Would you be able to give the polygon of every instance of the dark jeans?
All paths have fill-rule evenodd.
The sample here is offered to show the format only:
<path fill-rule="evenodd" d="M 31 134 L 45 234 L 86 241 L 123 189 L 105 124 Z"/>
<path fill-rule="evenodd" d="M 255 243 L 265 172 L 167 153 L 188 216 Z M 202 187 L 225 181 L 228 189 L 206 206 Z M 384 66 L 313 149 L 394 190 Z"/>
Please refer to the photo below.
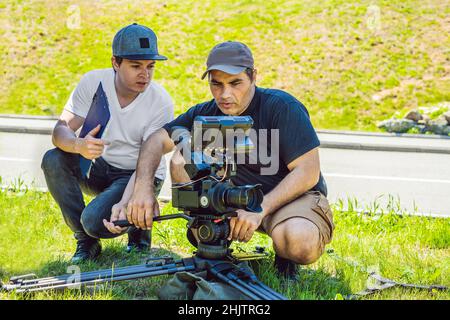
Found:
<path fill-rule="evenodd" d="M 75 238 L 79 241 L 88 240 L 94 238 L 113 238 L 119 236 L 108 231 L 103 224 L 103 219 L 110 220 L 112 206 L 120 201 L 127 184 L 134 171 L 117 168 L 110 165 L 102 158 L 98 158 L 92 166 L 89 177 L 82 178 L 79 163 L 79 155 L 65 152 L 57 147 L 46 152 L 43 158 L 41 166 L 44 173 L 48 188 L 61 210 L 66 223 L 74 233 Z M 150 245 L 150 231 L 131 227 L 127 230 L 129 242 L 145 244 Z M 164 181 L 155 177 L 155 194 L 158 195 Z M 82 192 L 96 196 L 86 207 L 85 205 Z"/>

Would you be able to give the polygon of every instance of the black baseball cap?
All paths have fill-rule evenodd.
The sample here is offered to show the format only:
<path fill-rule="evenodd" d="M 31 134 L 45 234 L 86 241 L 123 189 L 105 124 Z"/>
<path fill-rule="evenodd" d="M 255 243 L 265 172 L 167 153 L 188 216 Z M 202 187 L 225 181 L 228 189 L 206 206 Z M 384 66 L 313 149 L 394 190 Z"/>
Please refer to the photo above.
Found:
<path fill-rule="evenodd" d="M 201 79 L 204 79 L 210 70 L 219 70 L 229 74 L 238 74 L 249 68 L 254 69 L 254 60 L 250 49 L 243 43 L 235 41 L 228 41 L 219 44 L 214 47 L 209 54 L 206 65 L 207 65 L 207 70 L 203 74 Z"/>
<path fill-rule="evenodd" d="M 127 26 L 118 31 L 114 38 L 112 46 L 113 55 L 115 56 L 132 60 L 167 60 L 167 57 L 159 55 L 157 45 L 157 38 L 155 33 L 149 28 L 145 26 L 134 23 Z"/>

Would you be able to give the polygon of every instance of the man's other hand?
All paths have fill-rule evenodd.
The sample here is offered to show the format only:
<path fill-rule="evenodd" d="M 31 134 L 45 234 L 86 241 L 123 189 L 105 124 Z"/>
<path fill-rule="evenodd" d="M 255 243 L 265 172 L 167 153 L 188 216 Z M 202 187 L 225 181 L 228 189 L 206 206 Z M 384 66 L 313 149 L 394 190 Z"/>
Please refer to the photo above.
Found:
<path fill-rule="evenodd" d="M 113 222 L 116 221 L 121 220 L 125 220 L 127 219 L 126 212 L 126 204 L 120 202 L 112 206 L 110 219 L 109 223 L 106 219 L 103 219 L 104 226 L 112 233 L 115 234 L 120 234 L 126 230 L 127 230 L 127 227 L 123 227 L 115 226 Z"/>
<path fill-rule="evenodd" d="M 98 139 L 94 137 L 100 131 L 100 125 L 96 125 L 98 126 L 93 129 L 83 138 L 77 138 L 75 150 L 85 158 L 90 160 L 98 158 L 101 156 L 104 150 L 104 146 L 110 144 L 109 142 L 103 139 Z"/>
<path fill-rule="evenodd" d="M 152 189 L 142 188 L 135 190 L 129 202 L 128 203 L 126 215 L 129 222 L 135 225 L 135 226 L 144 230 L 148 230 L 152 228 L 153 218 L 160 215 L 159 205 L 157 200 Z"/>
<path fill-rule="evenodd" d="M 250 212 L 242 210 L 237 210 L 238 216 L 230 219 L 230 232 L 228 240 L 235 240 L 243 242 L 248 242 L 252 238 L 253 234 L 261 224 L 263 217 L 261 213 Z"/>

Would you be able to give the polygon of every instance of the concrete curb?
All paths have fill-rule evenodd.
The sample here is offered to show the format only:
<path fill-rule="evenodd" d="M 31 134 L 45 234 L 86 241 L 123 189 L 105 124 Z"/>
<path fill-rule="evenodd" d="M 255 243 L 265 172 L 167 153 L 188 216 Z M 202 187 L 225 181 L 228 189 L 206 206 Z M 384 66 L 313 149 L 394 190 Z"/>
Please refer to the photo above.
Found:
<path fill-rule="evenodd" d="M 8 115 L 0 114 L 0 132 L 18 133 L 37 134 L 51 135 L 53 130 L 54 125 L 57 119 L 56 117 L 42 116 L 16 115 Z"/>
<path fill-rule="evenodd" d="M 339 134 L 357 136 L 380 137 L 406 138 L 432 139 L 434 139 L 446 141 L 446 140 L 450 141 L 450 136 L 440 135 L 436 135 L 414 134 L 399 133 L 377 132 L 355 131 L 342 130 L 338 130 L 320 129 L 315 131 L 319 133 L 330 134 Z"/>
<path fill-rule="evenodd" d="M 330 130 L 317 130 L 318 135 L 321 142 L 321 148 L 329 148 L 355 150 L 382 151 L 429 153 L 450 154 L 450 136 L 431 135 L 403 134 L 372 132 L 346 131 Z M 4 115 L 0 114 L 0 132 L 28 134 L 34 134 L 51 135 L 55 123 L 58 118 L 47 116 L 9 115 Z"/>
<path fill-rule="evenodd" d="M 16 133 L 33 134 L 51 135 L 54 128 L 50 129 L 41 127 L 27 127 L 19 126 L 13 127 L 5 125 L 0 125 L 0 132 Z"/>
<path fill-rule="evenodd" d="M 383 144 L 385 145 L 366 143 L 355 143 L 345 142 L 347 143 L 332 141 L 321 141 L 321 148 L 340 149 L 356 150 L 377 151 L 403 152 L 429 153 L 450 154 L 450 147 L 430 147 L 425 145 L 423 146 L 406 146 Z"/>
<path fill-rule="evenodd" d="M 48 116 L 34 115 L 8 114 L 0 114 L 0 118 L 16 119 L 20 119 L 47 120 L 56 120 L 60 117 L 54 116 Z"/>

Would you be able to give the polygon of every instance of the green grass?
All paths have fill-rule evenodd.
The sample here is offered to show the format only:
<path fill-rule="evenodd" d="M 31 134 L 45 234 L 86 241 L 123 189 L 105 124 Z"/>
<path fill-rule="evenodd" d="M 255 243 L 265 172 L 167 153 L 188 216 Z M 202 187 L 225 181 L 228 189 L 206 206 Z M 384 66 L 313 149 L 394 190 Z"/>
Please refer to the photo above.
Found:
<path fill-rule="evenodd" d="M 376 215 L 372 213 L 360 214 L 351 209 L 347 212 L 342 210 L 342 201 L 333 205 L 336 228 L 331 246 L 338 255 L 371 271 L 377 271 L 384 277 L 403 282 L 427 285 L 436 284 L 450 286 L 450 219 L 398 215 L 394 205 L 386 209 L 382 215 Z M 76 244 L 70 231 L 63 221 L 57 206 L 49 194 L 31 190 L 23 191 L 0 191 L 0 279 L 5 282 L 12 276 L 34 272 L 40 276 L 65 274 Z M 270 258 L 259 262 L 255 267 L 256 274 L 264 282 L 291 299 L 335 299 L 364 289 L 369 280 L 366 273 L 325 253 L 317 262 L 301 269 L 299 283 L 290 285 L 277 277 Z M 84 290 L 67 290 L 61 293 L 47 292 L 26 295 L 11 293 L 0 293 L 0 299 L 157 299 L 157 291 L 170 277 L 162 277 L 102 285 Z M 174 220 L 155 224 L 153 235 L 153 255 L 189 256 L 193 249 L 185 238 L 185 220 Z M 110 240 L 102 240 L 104 250 L 98 261 L 79 265 L 82 271 L 143 263 L 145 256 L 124 253 L 126 236 Z M 431 292 L 398 288 L 393 288 L 366 298 L 371 299 L 428 299 L 450 300 L 450 292 L 435 291 Z M 248 244 L 233 245 L 233 249 L 251 251 L 255 245 L 265 246 L 272 258 L 271 238 L 257 233 Z M 176 212 L 170 205 L 166 205 L 163 214 Z"/>
<path fill-rule="evenodd" d="M 312 0 L 294 1 L 256 0 L 230 1 L 141 1 L 127 4 L 117 1 L 76 1 L 81 16 L 79 29 L 69 29 L 65 22 L 73 20 L 72 1 L 19 1 L 6 0 L 0 6 L 1 37 L 0 48 L 0 81 L 2 113 L 18 113 L 40 115 L 59 115 L 70 93 L 84 73 L 92 69 L 110 67 L 112 38 L 119 28 L 135 21 L 152 27 L 159 37 L 159 50 L 170 59 L 157 65 L 155 79 L 165 86 L 174 99 L 177 115 L 192 105 L 211 98 L 207 84 L 199 78 L 203 71 L 208 52 L 216 43 L 227 40 L 239 40 L 248 44 L 253 51 L 258 71 L 257 85 L 284 89 L 298 97 L 309 109 L 313 123 L 318 129 L 340 129 L 377 131 L 376 122 L 416 107 L 432 105 L 442 101 L 450 101 L 450 82 L 448 17 L 450 13 L 450 7 L 440 0 L 351 1 L 331 0 L 317 2 Z M 377 4 L 380 13 L 379 24 L 371 24 L 372 16 L 368 7 Z"/>

